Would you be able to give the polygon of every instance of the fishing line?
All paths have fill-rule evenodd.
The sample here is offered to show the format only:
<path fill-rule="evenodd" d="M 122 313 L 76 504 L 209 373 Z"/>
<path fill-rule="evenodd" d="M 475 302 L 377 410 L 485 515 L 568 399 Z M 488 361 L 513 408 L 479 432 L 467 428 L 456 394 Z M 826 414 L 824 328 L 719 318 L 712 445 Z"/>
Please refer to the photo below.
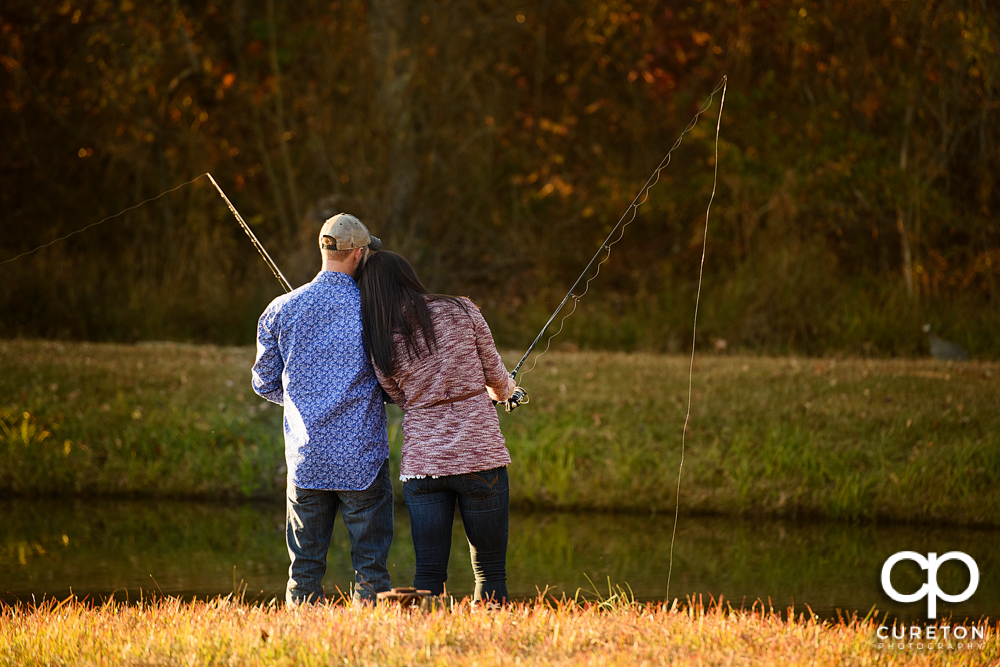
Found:
<path fill-rule="evenodd" d="M 118 217 L 126 213 L 158 199 L 181 188 L 191 184 L 203 177 L 204 174 L 191 180 L 181 184 L 154 197 L 145 200 L 120 212 L 93 223 L 81 229 L 75 231 L 9 259 L 0 262 L 1 265 L 13 262 L 21 258 L 34 253 L 42 249 L 81 233 L 114 218 Z"/>
<path fill-rule="evenodd" d="M 559 335 L 563 329 L 565 320 L 574 313 L 580 301 L 589 291 L 590 283 L 599 275 L 602 265 L 610 259 L 611 247 L 622 239 L 626 228 L 636 217 L 638 207 L 648 201 L 650 189 L 658 183 L 661 171 L 670 164 L 672 154 L 681 144 L 685 135 L 695 127 L 699 118 L 710 106 L 716 93 L 721 90 L 723 101 L 728 77 L 724 76 L 707 98 L 656 168 L 639 191 L 608 236 L 552 314 L 521 359 L 510 374 L 512 378 L 516 377 L 520 369 L 564 306 L 572 298 L 574 302 L 573 309 L 562 318 L 558 331 L 548 337 L 545 349 L 534 358 L 532 366 L 523 373 L 522 377 L 534 370 L 539 358 L 549 351 L 552 339 Z M 596 272 L 586 281 L 584 290 L 580 295 L 573 294 L 577 287 L 594 265 L 601 253 L 606 252 L 604 258 L 596 264 Z M 612 241 L 616 233 L 619 237 Z M 721 123 L 721 105 L 719 118 Z"/>
<path fill-rule="evenodd" d="M 668 570 L 666 588 L 666 598 L 669 602 L 669 591 L 673 560 L 675 539 L 679 516 L 679 505 L 682 473 L 684 461 L 686 438 L 691 411 L 692 399 L 692 384 L 696 337 L 697 318 L 703 279 L 703 272 L 705 261 L 707 245 L 707 236 L 710 210 L 716 193 L 718 176 L 718 148 L 722 114 L 726 90 L 726 77 L 722 77 L 722 92 L 720 102 L 720 109 L 717 121 L 715 144 L 713 187 L 709 202 L 706 210 L 702 252 L 700 261 L 693 324 L 691 353 L 689 365 L 688 393 L 687 408 L 681 438 L 681 451 L 676 490 L 675 514 L 670 546 Z"/>
<path fill-rule="evenodd" d="M 279 281 L 286 293 L 292 290 L 289 283 L 270 256 L 260 243 L 253 232 L 211 174 L 207 172 L 190 180 L 134 205 L 94 223 L 21 254 L 9 259 L 0 262 L 0 266 L 14 261 L 88 230 L 109 220 L 113 219 L 193 183 L 202 178 L 207 177 L 219 193 L 238 222 L 275 276 Z"/>
<path fill-rule="evenodd" d="M 552 339 L 560 334 L 567 318 L 575 312 L 580 301 L 589 291 L 590 283 L 599 275 L 601 267 L 610 258 L 611 247 L 622 239 L 626 228 L 636 217 L 638 207 L 648 201 L 650 189 L 658 183 L 660 172 L 669 164 L 673 151 L 680 146 L 685 135 L 694 128 L 699 118 L 710 106 L 716 93 L 721 91 L 720 106 L 717 121 L 714 151 L 713 187 L 706 210 L 693 320 L 691 353 L 689 364 L 687 407 L 681 435 L 681 450 L 676 489 L 675 514 L 671 537 L 666 588 L 666 597 L 668 601 L 676 534 L 679 517 L 679 502 L 686 447 L 686 435 L 690 421 L 693 391 L 693 370 L 696 346 L 697 320 L 703 281 L 703 276 L 707 247 L 707 234 L 711 207 L 717 190 L 718 174 L 718 151 L 722 117 L 728 78 L 724 76 L 707 98 L 641 189 L 590 262 L 567 293 L 510 375 L 513 379 L 525 361 L 567 301 L 572 298 L 574 302 L 573 309 L 562 318 L 559 329 L 547 339 L 546 348 L 535 357 L 533 365 L 524 374 L 530 373 L 536 366 L 539 358 L 549 350 Z M 597 263 L 596 272 L 586 281 L 584 291 L 577 296 L 574 291 L 590 270 L 602 252 L 606 253 L 603 259 Z M 507 411 L 511 411 L 512 407 L 508 402 Z M 618 238 L 611 240 L 618 232 Z"/>

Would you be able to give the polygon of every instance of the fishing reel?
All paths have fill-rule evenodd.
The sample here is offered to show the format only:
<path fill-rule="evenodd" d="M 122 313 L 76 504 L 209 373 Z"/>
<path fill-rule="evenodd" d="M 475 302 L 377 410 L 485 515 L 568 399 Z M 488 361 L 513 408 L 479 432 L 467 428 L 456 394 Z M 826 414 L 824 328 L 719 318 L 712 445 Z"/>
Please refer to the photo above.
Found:
<path fill-rule="evenodd" d="M 494 406 L 503 405 L 507 413 L 511 412 L 521 404 L 525 404 L 529 402 L 529 399 L 526 391 L 523 387 L 517 386 L 514 390 L 509 398 L 505 401 L 493 401 Z"/>
<path fill-rule="evenodd" d="M 517 386 L 511 395 L 504 403 L 506 412 L 512 412 L 519 405 L 523 403 L 525 404 L 529 402 L 529 398 L 526 391 L 523 387 Z"/>

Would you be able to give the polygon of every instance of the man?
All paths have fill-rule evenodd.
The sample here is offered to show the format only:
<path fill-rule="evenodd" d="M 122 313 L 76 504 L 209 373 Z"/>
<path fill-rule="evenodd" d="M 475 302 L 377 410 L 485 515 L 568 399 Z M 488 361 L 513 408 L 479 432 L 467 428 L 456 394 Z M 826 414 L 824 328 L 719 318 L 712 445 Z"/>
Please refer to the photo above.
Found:
<path fill-rule="evenodd" d="M 311 282 L 272 301 L 258 321 L 257 354 L 253 370 L 253 390 L 263 398 L 284 406 L 285 453 L 288 472 L 286 488 L 286 541 L 291 562 L 285 602 L 290 605 L 325 600 L 322 582 L 335 517 L 339 508 L 351 539 L 351 556 L 356 575 L 353 599 L 375 603 L 377 593 L 391 588 L 387 562 L 393 527 L 393 492 L 389 477 L 386 420 L 382 394 L 363 342 L 359 292 L 354 277 L 370 251 L 379 251 L 381 244 L 355 216 L 341 213 L 325 221 L 319 236 L 323 269 Z"/>

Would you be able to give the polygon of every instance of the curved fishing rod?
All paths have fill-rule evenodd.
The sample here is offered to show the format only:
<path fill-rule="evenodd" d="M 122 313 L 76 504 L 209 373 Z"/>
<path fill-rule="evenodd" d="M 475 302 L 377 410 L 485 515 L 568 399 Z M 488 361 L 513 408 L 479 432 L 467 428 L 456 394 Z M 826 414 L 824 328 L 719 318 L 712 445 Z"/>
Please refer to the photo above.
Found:
<path fill-rule="evenodd" d="M 292 288 L 277 266 L 260 243 L 250 228 L 244 220 L 211 174 L 206 171 L 206 175 L 215 187 L 243 229 L 250 238 L 254 246 L 258 251 L 272 272 L 279 281 L 286 293 L 291 292 Z"/>
<path fill-rule="evenodd" d="M 623 238 L 625 227 L 635 219 L 637 208 L 647 200 L 649 191 L 658 181 L 660 173 L 670 162 L 672 154 L 681 144 L 684 136 L 695 126 L 699 118 L 710 106 L 716 94 L 721 90 L 724 96 L 728 78 L 724 75 L 715 88 L 709 95 L 670 149 L 639 191 L 608 236 L 564 297 L 513 370 L 510 374 L 510 378 L 515 378 L 520 369 L 564 306 L 572 297 L 577 304 L 587 292 L 591 281 L 599 275 L 601 265 L 610 258 L 611 247 Z M 594 265 L 603 251 L 607 251 L 607 256 L 597 264 L 597 273 L 586 281 L 584 292 L 577 297 L 574 292 Z M 514 409 L 520 403 L 526 403 L 527 393 L 520 387 L 507 403 L 507 411 Z M 559 330 L 549 338 L 549 342 L 563 330 L 561 325 Z M 574 309 L 563 318 L 563 323 L 576 309 L 574 304 Z M 613 241 L 611 240 L 620 229 L 619 238 Z M 534 362 L 547 351 L 549 347 L 536 357 Z M 625 222 L 631 211 L 632 217 Z M 525 374 L 534 368 L 534 365 Z"/>

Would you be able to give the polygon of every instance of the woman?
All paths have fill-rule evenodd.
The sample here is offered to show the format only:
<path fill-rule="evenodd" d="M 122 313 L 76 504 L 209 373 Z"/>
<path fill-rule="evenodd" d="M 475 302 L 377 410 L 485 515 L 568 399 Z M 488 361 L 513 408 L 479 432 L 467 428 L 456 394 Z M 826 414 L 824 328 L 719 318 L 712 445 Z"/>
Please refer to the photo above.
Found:
<path fill-rule="evenodd" d="M 509 495 L 507 469 L 510 459 L 492 400 L 505 401 L 516 386 L 503 365 L 486 322 L 475 305 L 469 299 L 428 293 L 405 258 L 384 250 L 369 257 L 359 279 L 364 337 L 377 377 L 384 390 L 404 412 L 401 474 L 416 556 L 415 588 L 444 593 L 456 502 L 468 537 L 476 584 L 474 601 L 507 602 L 505 567 L 509 516 Z"/>

